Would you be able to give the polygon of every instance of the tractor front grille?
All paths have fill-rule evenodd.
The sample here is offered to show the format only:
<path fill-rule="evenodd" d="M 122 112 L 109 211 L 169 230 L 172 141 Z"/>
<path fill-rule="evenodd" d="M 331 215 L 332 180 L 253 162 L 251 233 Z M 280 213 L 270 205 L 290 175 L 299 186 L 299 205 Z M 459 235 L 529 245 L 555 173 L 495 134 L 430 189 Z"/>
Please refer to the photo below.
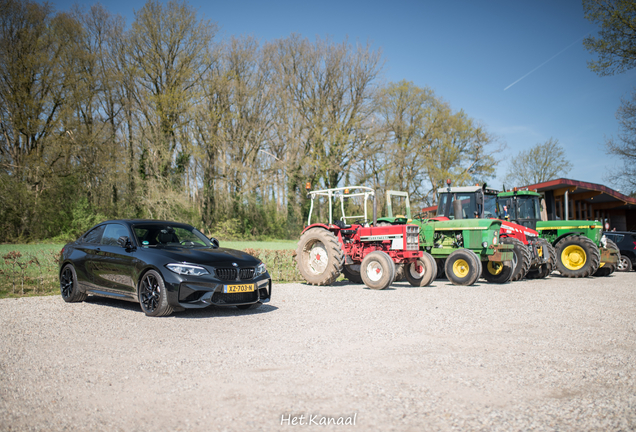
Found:
<path fill-rule="evenodd" d="M 407 246 L 407 250 L 419 250 L 419 227 L 414 225 L 406 225 Z"/>

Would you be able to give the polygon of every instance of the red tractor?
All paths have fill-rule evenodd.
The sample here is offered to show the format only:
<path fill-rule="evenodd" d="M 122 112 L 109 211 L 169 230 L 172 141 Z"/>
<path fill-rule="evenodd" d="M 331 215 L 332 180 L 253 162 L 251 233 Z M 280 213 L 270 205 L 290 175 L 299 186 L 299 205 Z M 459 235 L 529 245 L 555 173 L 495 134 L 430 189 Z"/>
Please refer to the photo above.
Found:
<path fill-rule="evenodd" d="M 307 224 L 302 233 L 296 251 L 296 258 L 299 271 L 308 283 L 314 285 L 331 285 L 342 272 L 350 282 L 363 283 L 373 289 L 384 289 L 394 281 L 396 274 L 396 265 L 403 265 L 408 282 L 414 286 L 427 286 L 435 279 L 437 271 L 436 263 L 430 254 L 419 250 L 419 227 L 415 225 L 377 226 L 377 210 L 374 190 L 366 187 L 354 186 L 314 191 L 309 191 L 308 197 L 312 200 Z M 323 223 L 310 223 L 315 209 L 314 202 L 320 198 L 325 198 L 328 202 L 328 220 Z M 342 214 L 339 220 L 333 220 L 333 204 L 339 204 Z M 367 214 L 367 205 L 369 200 L 373 200 L 373 219 L 369 220 Z M 346 207 L 350 212 L 353 207 L 359 209 L 363 214 L 356 216 L 346 216 Z M 363 203 L 354 203 L 355 199 Z"/>

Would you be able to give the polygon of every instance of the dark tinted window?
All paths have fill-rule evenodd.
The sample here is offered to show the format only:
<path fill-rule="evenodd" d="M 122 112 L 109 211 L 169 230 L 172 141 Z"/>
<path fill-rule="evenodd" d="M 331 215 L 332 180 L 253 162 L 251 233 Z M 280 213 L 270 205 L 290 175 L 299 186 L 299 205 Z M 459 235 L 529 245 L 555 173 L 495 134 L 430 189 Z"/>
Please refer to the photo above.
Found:
<path fill-rule="evenodd" d="M 210 240 L 197 230 L 190 226 L 176 226 L 157 224 L 142 224 L 140 225 L 134 225 L 133 229 L 139 243 L 143 247 L 170 246 L 203 247 L 211 247 Z"/>
<path fill-rule="evenodd" d="M 122 236 L 130 237 L 129 231 L 125 226 L 118 224 L 107 224 L 105 230 L 101 240 L 101 244 L 105 245 L 118 246 L 117 240 Z"/>
<path fill-rule="evenodd" d="M 102 225 L 95 228 L 89 232 L 84 236 L 83 241 L 87 243 L 100 243 L 101 238 L 104 231 L 105 226 L 103 225 Z"/>

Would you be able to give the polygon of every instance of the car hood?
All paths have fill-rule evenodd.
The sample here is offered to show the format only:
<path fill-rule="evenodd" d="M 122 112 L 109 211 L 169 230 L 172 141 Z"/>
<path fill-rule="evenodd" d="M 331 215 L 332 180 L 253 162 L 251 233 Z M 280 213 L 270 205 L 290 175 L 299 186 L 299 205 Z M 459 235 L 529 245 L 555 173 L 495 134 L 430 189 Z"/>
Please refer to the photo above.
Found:
<path fill-rule="evenodd" d="M 226 265 L 232 266 L 232 263 L 236 263 L 240 267 L 246 267 L 259 265 L 260 261 L 254 257 L 241 251 L 227 248 L 194 248 L 166 246 L 161 248 L 153 248 L 154 252 L 162 255 L 176 262 L 183 262 L 213 266 Z"/>

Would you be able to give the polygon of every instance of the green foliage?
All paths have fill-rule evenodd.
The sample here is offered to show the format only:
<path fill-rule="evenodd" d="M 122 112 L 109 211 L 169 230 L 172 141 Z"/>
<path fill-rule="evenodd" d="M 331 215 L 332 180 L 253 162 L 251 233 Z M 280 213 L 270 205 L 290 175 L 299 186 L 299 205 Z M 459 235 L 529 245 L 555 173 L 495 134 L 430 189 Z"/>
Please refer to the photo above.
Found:
<path fill-rule="evenodd" d="M 618 74 L 636 67 L 636 3 L 632 0 L 583 0 L 583 6 L 586 19 L 600 26 L 598 37 L 588 36 L 583 42 L 588 51 L 597 55 L 599 59 L 588 62 L 588 67 L 601 76 Z"/>
<path fill-rule="evenodd" d="M 519 152 L 515 157 L 510 160 L 508 172 L 505 180 L 506 186 L 525 186 L 543 182 L 561 177 L 567 174 L 570 170 L 572 166 L 567 157 L 563 148 L 556 139 L 551 138 L 544 143 L 539 143 L 527 150 Z"/>

